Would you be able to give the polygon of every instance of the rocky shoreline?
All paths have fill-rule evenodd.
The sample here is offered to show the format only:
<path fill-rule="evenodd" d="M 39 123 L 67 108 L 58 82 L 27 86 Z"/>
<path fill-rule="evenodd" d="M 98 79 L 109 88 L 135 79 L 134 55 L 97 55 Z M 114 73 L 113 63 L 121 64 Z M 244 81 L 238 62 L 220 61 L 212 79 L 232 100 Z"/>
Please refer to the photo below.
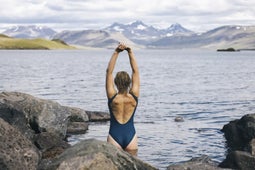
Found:
<path fill-rule="evenodd" d="M 14 170 L 19 169 L 29 170 L 92 169 L 139 169 L 153 170 L 157 168 L 150 165 L 124 152 L 105 142 L 93 139 L 85 140 L 71 147 L 67 141 L 68 135 L 75 134 L 85 133 L 89 126 L 89 122 L 108 121 L 110 117 L 108 113 L 87 111 L 78 108 L 63 106 L 54 101 L 41 99 L 24 93 L 16 92 L 2 92 L 0 95 L 0 155 L 0 170 Z M 228 152 L 226 159 L 220 164 L 214 162 L 206 155 L 199 158 L 194 158 L 189 161 L 168 166 L 166 170 L 219 170 L 228 168 L 233 169 L 238 169 L 253 170 L 255 166 L 255 114 L 246 115 L 239 120 L 232 121 L 223 127 L 223 131 L 227 140 Z"/>

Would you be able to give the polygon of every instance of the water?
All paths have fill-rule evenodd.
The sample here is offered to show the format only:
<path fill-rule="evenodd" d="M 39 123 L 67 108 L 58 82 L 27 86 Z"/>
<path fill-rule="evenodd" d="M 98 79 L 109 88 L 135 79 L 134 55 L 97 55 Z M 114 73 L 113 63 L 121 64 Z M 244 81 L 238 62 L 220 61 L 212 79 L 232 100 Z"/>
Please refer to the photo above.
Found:
<path fill-rule="evenodd" d="M 206 154 L 219 163 L 225 156 L 225 140 L 220 130 L 229 121 L 239 118 L 245 114 L 254 113 L 255 107 L 255 67 L 255 52 L 218 53 L 213 51 L 191 50 L 136 50 L 135 54 L 139 65 L 141 77 L 141 94 L 135 118 L 135 124 L 139 139 L 139 150 L 138 157 L 158 168 L 165 169 L 168 165 Z M 18 91 L 27 93 L 41 98 L 54 100 L 63 105 L 78 107 L 86 110 L 103 111 L 108 111 L 104 85 L 106 67 L 113 50 L 47 51 L 10 51 L 0 50 L 0 91 Z M 71 144 L 75 144 L 81 140 L 89 138 L 94 138 L 105 141 L 108 133 L 109 122 L 100 124 L 90 124 L 88 132 L 84 135 L 73 136 L 69 139 Z M 119 57 L 115 71 L 124 69 L 131 73 L 127 56 L 123 53 Z M 177 116 L 182 116 L 185 121 L 180 123 L 173 120 Z"/>

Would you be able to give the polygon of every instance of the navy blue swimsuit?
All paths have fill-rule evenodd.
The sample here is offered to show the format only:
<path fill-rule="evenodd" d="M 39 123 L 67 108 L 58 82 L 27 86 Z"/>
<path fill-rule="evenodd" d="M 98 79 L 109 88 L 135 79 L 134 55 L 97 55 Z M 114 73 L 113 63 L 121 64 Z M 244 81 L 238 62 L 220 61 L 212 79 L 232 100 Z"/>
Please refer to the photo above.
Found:
<path fill-rule="evenodd" d="M 134 121 L 134 116 L 138 103 L 138 99 L 134 94 L 130 93 L 134 98 L 136 101 L 136 105 L 131 117 L 125 124 L 121 124 L 116 120 L 114 115 L 112 111 L 111 104 L 113 100 L 116 96 L 118 94 L 116 94 L 111 98 L 108 101 L 108 105 L 110 113 L 110 128 L 109 133 L 114 140 L 124 149 L 126 148 L 133 138 L 136 132 L 134 126 L 133 119 Z"/>

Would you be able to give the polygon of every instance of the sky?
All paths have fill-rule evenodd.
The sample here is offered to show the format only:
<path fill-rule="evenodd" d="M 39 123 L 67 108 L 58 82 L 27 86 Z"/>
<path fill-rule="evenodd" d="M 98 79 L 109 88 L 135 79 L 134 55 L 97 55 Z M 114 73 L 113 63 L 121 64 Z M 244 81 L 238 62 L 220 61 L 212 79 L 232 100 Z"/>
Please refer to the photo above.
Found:
<path fill-rule="evenodd" d="M 204 32 L 217 27 L 225 25 L 255 25 L 255 0 L 0 0 L 0 31 L 6 29 L 7 27 L 19 25 L 29 25 L 48 26 L 58 31 L 63 30 L 103 29 L 115 22 L 126 24 L 138 20 L 143 21 L 145 24 L 153 26 L 157 28 L 166 28 L 175 23 L 179 23 L 186 28 L 196 32 Z"/>

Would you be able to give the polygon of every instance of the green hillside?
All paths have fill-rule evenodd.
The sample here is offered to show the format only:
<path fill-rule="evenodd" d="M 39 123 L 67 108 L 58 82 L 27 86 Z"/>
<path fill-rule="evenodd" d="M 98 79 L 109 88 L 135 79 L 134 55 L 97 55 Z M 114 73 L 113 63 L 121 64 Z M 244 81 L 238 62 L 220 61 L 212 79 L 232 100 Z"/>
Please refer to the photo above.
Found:
<path fill-rule="evenodd" d="M 0 49 L 75 49 L 75 48 L 66 44 L 62 41 L 60 40 L 54 40 L 38 39 L 26 39 L 12 38 L 2 34 L 0 34 Z"/>

